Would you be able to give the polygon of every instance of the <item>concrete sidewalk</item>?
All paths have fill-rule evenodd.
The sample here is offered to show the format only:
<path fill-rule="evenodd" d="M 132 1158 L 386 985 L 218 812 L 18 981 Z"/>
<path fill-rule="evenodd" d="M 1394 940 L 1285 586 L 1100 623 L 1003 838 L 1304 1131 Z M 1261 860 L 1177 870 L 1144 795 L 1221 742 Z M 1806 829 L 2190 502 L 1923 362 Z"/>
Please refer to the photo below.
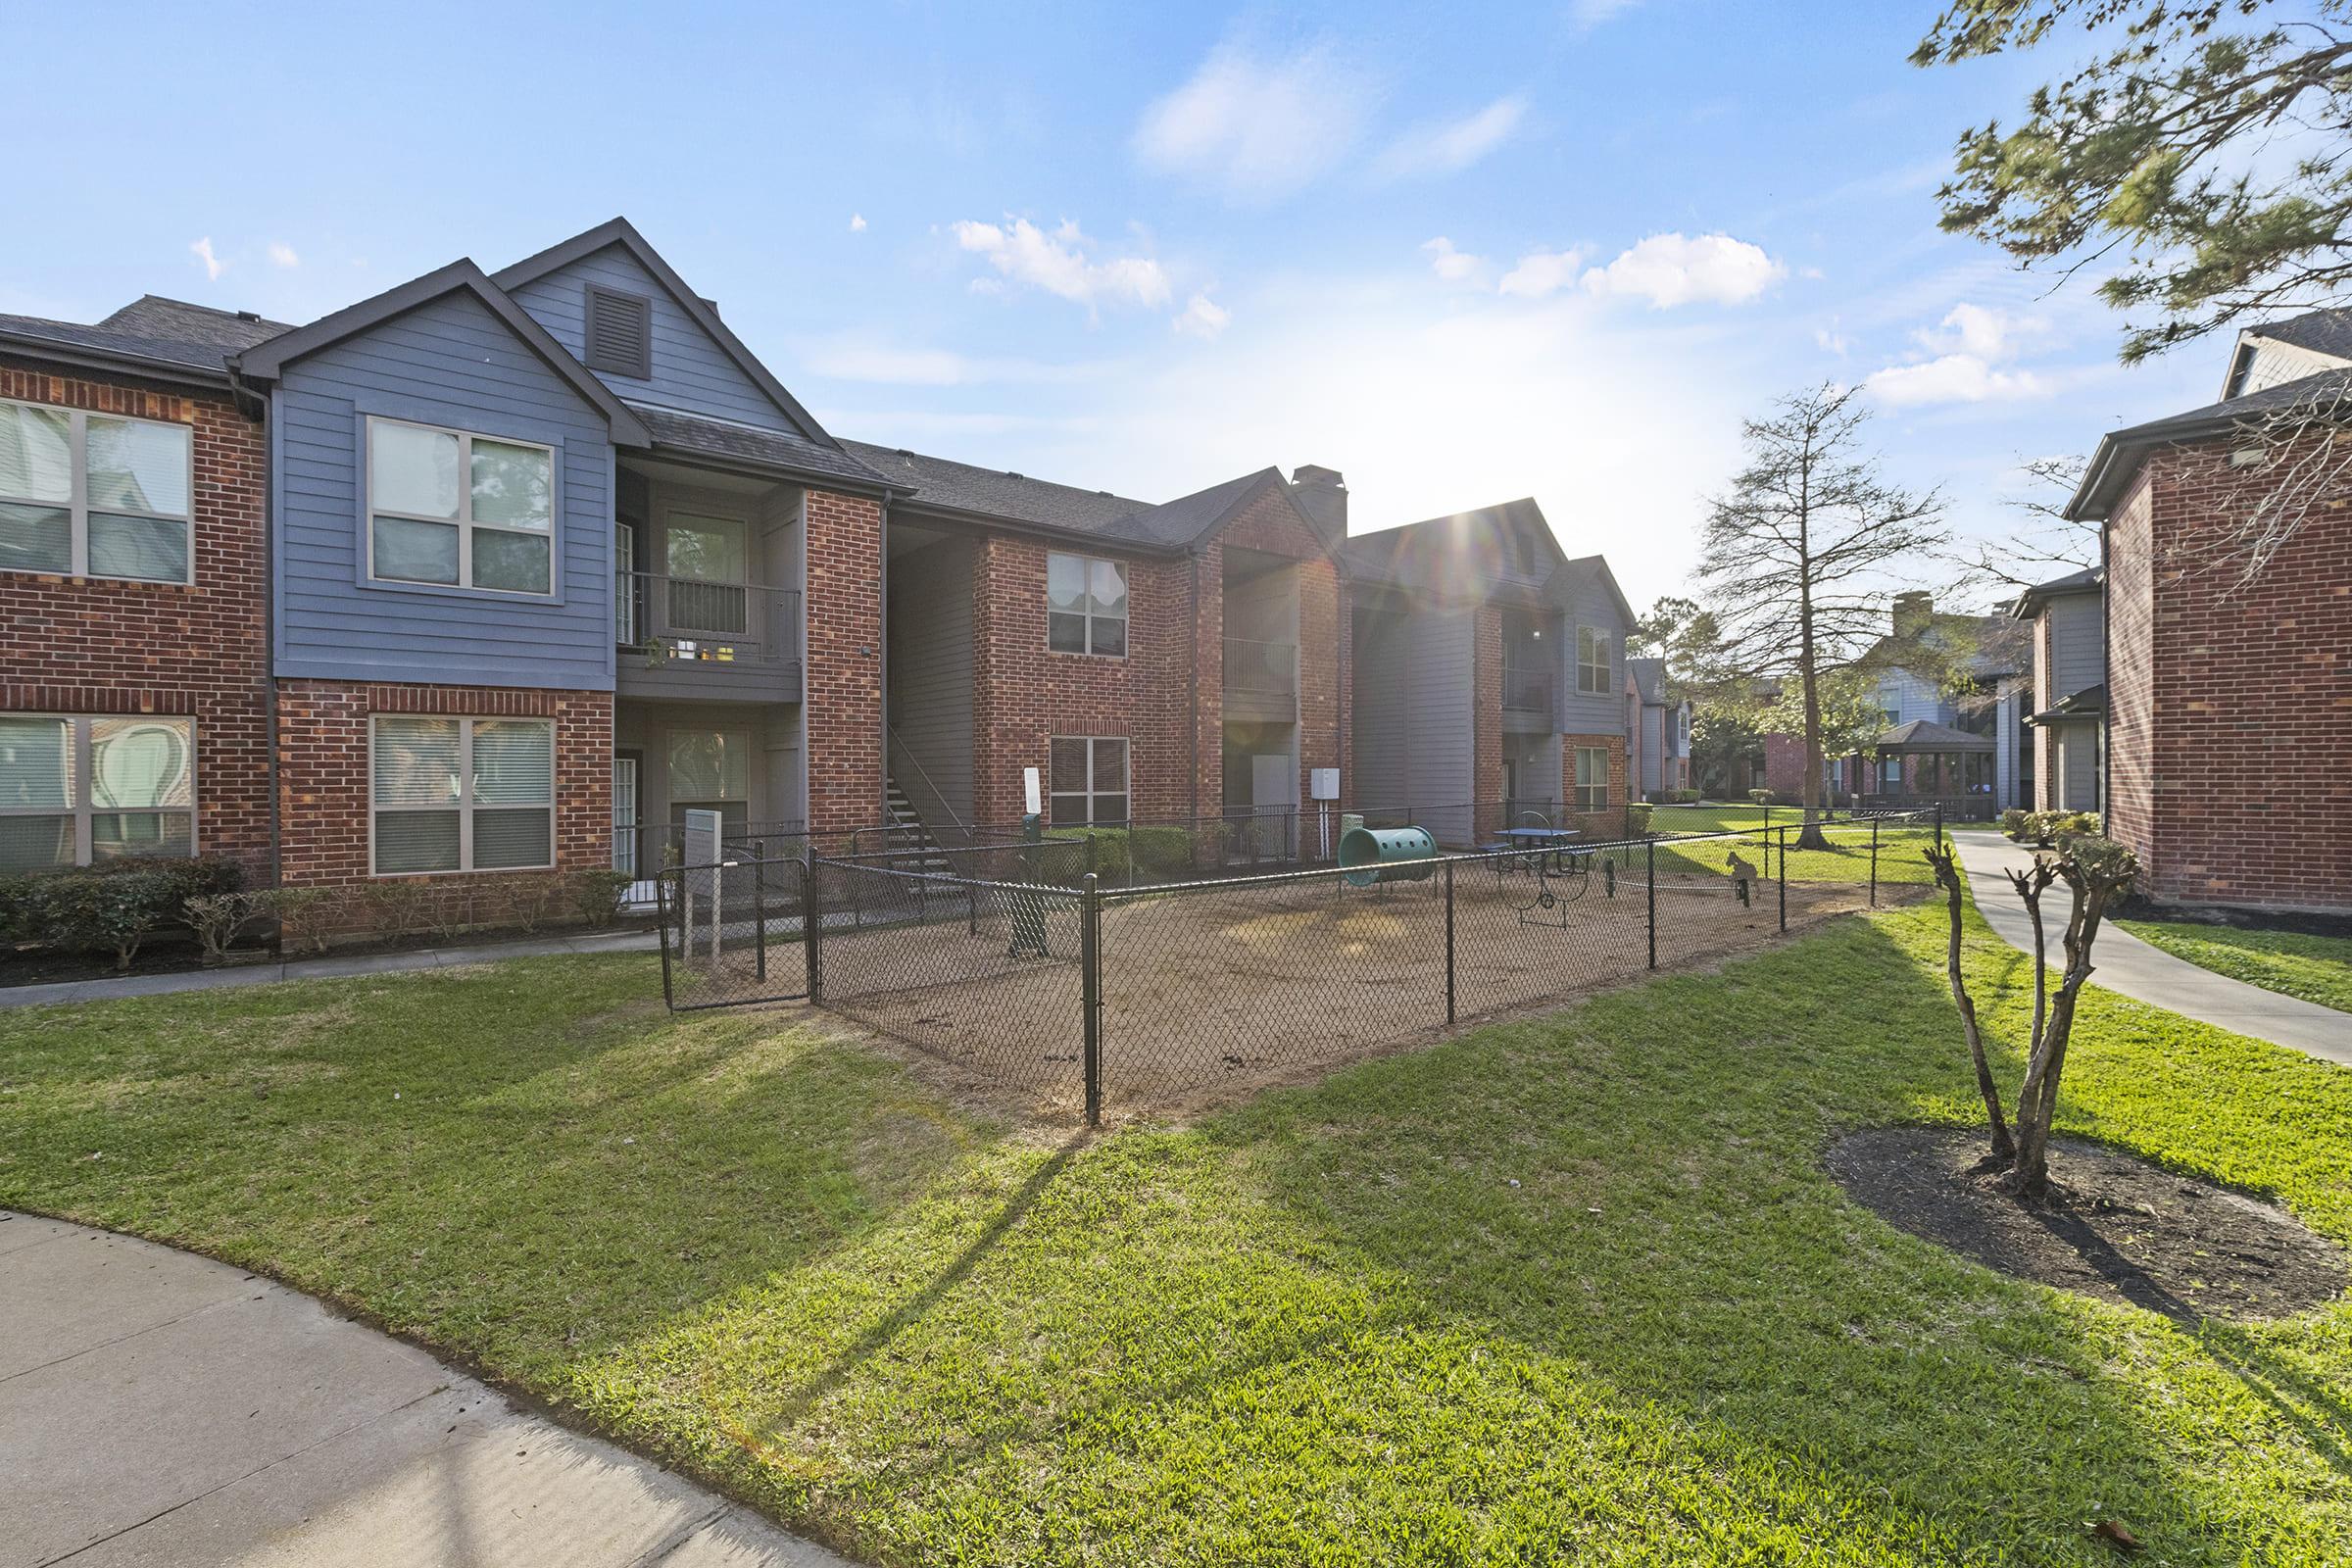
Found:
<path fill-rule="evenodd" d="M 659 945 L 656 932 L 639 931 L 608 933 L 373 954 L 242 964 L 230 967 L 0 988 L 0 1009 L 57 1004 L 69 1004 L 301 980 L 450 967 L 519 957 L 583 953 L 655 952 Z"/>
<path fill-rule="evenodd" d="M 2110 924 L 2102 923 L 2093 951 L 2093 985 L 2238 1034 L 2278 1044 L 2338 1064 L 2352 1066 L 2352 1015 L 2247 984 L 2178 958 Z M 2024 953 L 2033 951 L 2032 927 L 2025 907 L 2002 872 L 2031 864 L 2032 853 L 1994 832 L 1955 829 L 1949 833 L 1968 875 L 1978 907 L 1995 933 Z M 2043 905 L 2051 967 L 2063 965 L 2064 889 L 2058 888 L 2046 897 Z"/>
<path fill-rule="evenodd" d="M 368 1568 L 844 1568 L 845 1561 L 644 1460 L 510 1406 L 500 1395 L 411 1347 L 332 1314 L 307 1297 L 214 1261 L 121 1236 L 0 1211 L 0 1568 L 121 1565 Z"/>

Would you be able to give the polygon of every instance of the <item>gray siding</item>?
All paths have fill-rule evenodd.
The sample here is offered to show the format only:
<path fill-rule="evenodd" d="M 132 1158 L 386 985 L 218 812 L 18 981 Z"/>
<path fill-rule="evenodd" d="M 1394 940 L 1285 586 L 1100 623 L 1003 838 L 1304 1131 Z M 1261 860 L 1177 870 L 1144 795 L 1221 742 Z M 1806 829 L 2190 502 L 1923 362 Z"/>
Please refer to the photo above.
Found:
<path fill-rule="evenodd" d="M 1472 828 L 1467 810 L 1441 812 L 1430 808 L 1465 807 L 1474 801 L 1474 615 L 1466 611 L 1417 611 L 1407 614 L 1367 614 L 1358 621 L 1353 723 L 1355 761 L 1354 800 L 1375 812 L 1412 808 L 1421 823 L 1448 843 L 1465 843 Z"/>
<path fill-rule="evenodd" d="M 624 398 L 775 429 L 792 429 L 791 422 L 759 386 L 626 250 L 614 244 L 513 291 L 516 303 L 576 357 L 584 354 L 586 285 L 591 283 L 652 299 L 652 376 L 647 381 L 599 372 L 600 378 Z"/>
<path fill-rule="evenodd" d="M 1902 670 L 1894 670 L 1882 676 L 1878 688 L 1880 707 L 1895 711 L 1894 725 L 1922 719 L 1951 726 L 1956 718 L 1956 705 L 1936 681 Z"/>
<path fill-rule="evenodd" d="M 973 593 L 971 545 L 952 538 L 892 559 L 889 590 L 895 612 L 888 617 L 889 720 L 900 744 L 922 771 L 897 780 L 922 813 L 930 812 L 922 778 L 965 824 L 973 820 Z"/>
<path fill-rule="evenodd" d="M 1641 734 L 1639 740 L 1641 763 L 1640 790 L 1645 794 L 1663 789 L 1663 771 L 1668 750 L 1671 715 L 1668 710 L 1643 705 L 1640 710 Z"/>
<path fill-rule="evenodd" d="M 2050 627 L 2051 689 L 2049 695 L 2052 702 L 2103 682 L 2103 633 L 2100 595 L 2083 594 L 2059 597 L 2049 602 L 2046 610 Z"/>
<path fill-rule="evenodd" d="M 1559 729 L 1566 734 L 1620 734 L 1625 726 L 1622 704 L 1625 685 L 1624 641 L 1628 626 L 1604 584 L 1595 575 L 1578 586 L 1564 614 L 1557 686 L 1561 693 Z M 1602 693 L 1582 693 L 1577 690 L 1577 659 L 1584 627 L 1597 628 L 1609 638 L 1611 668 Z"/>
<path fill-rule="evenodd" d="M 272 401 L 276 674 L 283 677 L 612 689 L 614 671 L 612 579 L 613 455 L 603 418 L 473 297 L 458 293 L 435 301 L 287 367 Z M 546 599 L 369 581 L 365 551 L 365 420 L 369 414 L 551 445 L 556 452 L 555 597 Z"/>

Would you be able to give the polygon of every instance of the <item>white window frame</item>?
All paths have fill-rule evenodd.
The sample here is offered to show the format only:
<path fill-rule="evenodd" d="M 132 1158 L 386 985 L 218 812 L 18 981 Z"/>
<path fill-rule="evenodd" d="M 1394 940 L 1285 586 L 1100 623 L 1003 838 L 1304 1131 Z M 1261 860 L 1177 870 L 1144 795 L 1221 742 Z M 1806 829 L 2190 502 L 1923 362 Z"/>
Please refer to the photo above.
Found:
<path fill-rule="evenodd" d="M 1605 632 L 1592 626 L 1579 626 L 1578 631 L 1577 654 L 1577 680 L 1579 693 L 1583 695 L 1606 695 L 1611 689 L 1609 675 L 1613 664 L 1609 638 Z M 1597 664 L 1588 658 L 1589 649 L 1599 651 Z M 1598 670 L 1597 675 L 1589 680 L 1588 671 Z"/>
<path fill-rule="evenodd" d="M 481 716 L 426 712 L 371 713 L 369 720 L 366 790 L 367 794 L 369 877 L 383 879 L 476 874 L 491 875 L 555 869 L 557 847 L 557 803 L 561 771 L 560 735 L 552 718 Z M 483 722 L 508 724 L 536 723 L 550 730 L 551 772 L 548 805 L 550 859 L 538 865 L 508 865 L 477 868 L 473 863 L 474 813 L 478 809 L 515 811 L 537 808 L 527 804 L 493 803 L 486 807 L 474 798 L 473 749 L 474 725 Z M 380 807 L 375 803 L 377 730 L 383 720 L 450 720 L 460 724 L 460 785 L 458 800 L 450 805 L 423 807 Z M 382 814 L 437 814 L 455 809 L 459 817 L 459 863 L 456 867 L 427 870 L 377 870 L 377 823 Z"/>
<path fill-rule="evenodd" d="M 371 414 L 366 417 L 362 495 L 365 522 L 365 564 L 368 582 L 410 589 L 490 595 L 518 600 L 554 601 L 561 578 L 561 489 L 556 448 L 548 443 Z M 458 439 L 459 513 L 456 517 L 442 517 L 376 508 L 372 490 L 375 430 L 386 425 L 404 426 Z M 544 531 L 474 521 L 472 515 L 471 448 L 476 438 L 500 445 L 541 451 L 549 464 L 549 527 Z M 457 528 L 459 576 L 455 583 L 380 575 L 376 568 L 373 540 L 377 516 Z M 479 587 L 472 582 L 473 533 L 477 531 L 521 535 L 548 540 L 548 586 L 541 591 Z"/>
<path fill-rule="evenodd" d="M 1046 828 L 1131 824 L 1135 816 L 1132 787 L 1132 747 L 1130 737 L 1102 735 L 1055 735 L 1049 738 L 1048 749 Z M 1084 743 L 1087 760 L 1086 788 L 1079 790 L 1060 788 L 1053 768 L 1054 747 L 1063 743 Z M 1121 759 L 1119 788 L 1105 789 L 1095 776 L 1095 748 L 1100 742 L 1117 741 Z M 1083 798 L 1087 804 L 1084 823 L 1056 823 L 1054 803 L 1058 799 Z M 1114 822 L 1097 822 L 1096 802 L 1104 795 L 1115 795 L 1127 800 L 1126 814 Z"/>
<path fill-rule="evenodd" d="M 1126 603 L 1131 609 L 1133 585 L 1127 562 L 1111 558 L 1088 556 L 1066 551 L 1049 551 L 1048 556 L 1047 647 L 1049 652 L 1070 657 L 1125 659 L 1132 645 L 1132 616 L 1129 609 L 1113 612 L 1097 610 L 1092 589 L 1093 569 L 1096 564 L 1108 565 L 1117 572 L 1126 594 Z M 1085 610 L 1081 612 L 1055 611 L 1052 605 L 1050 585 L 1054 558 L 1073 560 L 1081 564 L 1086 583 Z M 1086 623 L 1085 648 L 1078 650 L 1054 649 L 1052 640 L 1052 620 L 1055 613 L 1081 613 Z M 1098 619 L 1121 621 L 1123 631 L 1121 650 L 1116 653 L 1100 652 L 1095 647 L 1095 624 Z"/>
<path fill-rule="evenodd" d="M 82 713 L 7 710 L 0 717 L 67 723 L 73 799 L 66 808 L 0 806 L 0 816 L 48 818 L 69 815 L 74 819 L 74 855 L 71 865 L 83 868 L 94 863 L 93 816 L 97 814 L 185 814 L 188 818 L 188 859 L 201 856 L 197 720 L 186 714 Z M 104 720 L 145 721 L 185 726 L 188 752 L 189 803 L 186 807 L 128 808 L 95 806 L 92 796 L 95 781 L 92 724 Z M 176 859 L 184 857 L 158 855 L 148 858 Z"/>
<path fill-rule="evenodd" d="M 54 574 L 101 580 L 142 582 L 192 587 L 196 571 L 194 446 L 192 423 L 71 408 L 25 399 L 0 399 L 0 406 L 21 406 L 68 416 L 70 494 L 64 505 L 69 514 L 70 559 L 68 569 Z M 87 466 L 87 422 L 91 417 L 164 426 L 183 433 L 187 458 L 186 491 L 189 511 L 183 514 L 113 508 L 99 509 L 107 515 L 180 522 L 187 534 L 186 572 L 178 578 L 137 577 L 94 571 L 89 568 L 89 524 L 91 514 Z M 55 510 L 60 503 L 0 493 L 0 503 Z M 52 574 L 38 568 L 27 568 L 34 575 Z"/>
<path fill-rule="evenodd" d="M 1579 779 L 1571 779 L 1577 810 L 1583 811 L 1606 810 L 1609 805 L 1609 750 L 1604 747 L 1576 747 L 1574 764 L 1575 772 L 1581 774 L 1588 766 L 1587 758 L 1594 759 L 1599 782 L 1589 785 Z"/>

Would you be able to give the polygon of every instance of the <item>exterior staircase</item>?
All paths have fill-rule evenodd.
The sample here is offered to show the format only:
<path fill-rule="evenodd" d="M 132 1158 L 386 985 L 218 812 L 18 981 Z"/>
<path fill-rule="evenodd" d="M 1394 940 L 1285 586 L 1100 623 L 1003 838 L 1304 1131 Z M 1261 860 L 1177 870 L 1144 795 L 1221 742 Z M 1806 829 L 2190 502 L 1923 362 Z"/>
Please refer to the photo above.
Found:
<path fill-rule="evenodd" d="M 953 875 L 956 869 L 921 818 L 911 801 L 902 789 L 894 773 L 886 770 L 884 808 L 889 831 L 887 848 L 901 855 L 893 862 L 898 868 Z"/>

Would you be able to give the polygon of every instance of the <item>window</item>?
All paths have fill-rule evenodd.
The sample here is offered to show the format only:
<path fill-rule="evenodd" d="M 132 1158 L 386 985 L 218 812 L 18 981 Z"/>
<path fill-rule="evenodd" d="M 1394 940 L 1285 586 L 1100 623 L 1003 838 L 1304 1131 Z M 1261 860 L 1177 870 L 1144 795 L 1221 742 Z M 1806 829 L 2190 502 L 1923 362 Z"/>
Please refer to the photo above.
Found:
<path fill-rule="evenodd" d="M 713 730 L 672 730 L 668 738 L 668 792 L 672 801 L 700 805 L 749 801 L 750 737 L 748 733 Z"/>
<path fill-rule="evenodd" d="M 0 402 L 0 569 L 179 583 L 192 582 L 192 438 L 189 426 L 25 403 Z"/>
<path fill-rule="evenodd" d="M 368 481 L 371 575 L 379 579 L 540 595 L 552 593 L 553 449 L 387 419 L 368 419 Z"/>
<path fill-rule="evenodd" d="M 551 720 L 391 715 L 374 718 L 371 735 L 373 875 L 550 867 L 553 863 L 555 735 Z"/>
<path fill-rule="evenodd" d="M 611 290 L 592 284 L 586 286 L 583 363 L 591 369 L 640 380 L 650 378 L 652 302 L 647 297 Z"/>
<path fill-rule="evenodd" d="M 1124 658 L 1127 650 L 1128 609 L 1126 566 L 1116 562 L 1052 552 L 1048 557 L 1049 647 L 1055 652 Z"/>
<path fill-rule="evenodd" d="M 1602 694 L 1610 691 L 1610 646 L 1606 634 L 1594 628 L 1580 626 L 1578 634 L 1578 689 L 1580 693 Z"/>
<path fill-rule="evenodd" d="M 1050 820 L 1053 825 L 1117 824 L 1129 820 L 1128 742 L 1125 738 L 1074 737 L 1052 739 L 1050 755 Z"/>
<path fill-rule="evenodd" d="M 133 856 L 187 857 L 194 853 L 193 721 L 186 718 L 0 714 L 0 872 L 17 872 L 103 862 Z"/>
<path fill-rule="evenodd" d="M 1610 754 L 1606 748 L 1580 747 L 1575 750 L 1575 806 L 1580 810 L 1597 810 L 1605 808 L 1609 803 L 1609 767 Z"/>

